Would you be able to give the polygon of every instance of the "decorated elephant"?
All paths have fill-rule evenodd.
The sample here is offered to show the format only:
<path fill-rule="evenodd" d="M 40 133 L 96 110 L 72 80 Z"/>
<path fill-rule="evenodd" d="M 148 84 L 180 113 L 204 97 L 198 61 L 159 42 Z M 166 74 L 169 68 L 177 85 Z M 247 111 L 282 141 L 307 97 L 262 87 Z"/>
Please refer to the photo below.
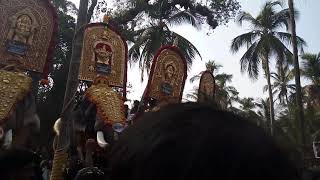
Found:
<path fill-rule="evenodd" d="M 122 95 L 109 86 L 108 79 L 102 76 L 96 78 L 90 88 L 87 89 L 85 94 L 82 99 L 77 104 L 74 108 L 71 115 L 71 121 L 73 121 L 72 135 L 71 140 L 74 145 L 70 147 L 74 149 L 76 158 L 82 162 L 82 166 L 92 166 L 100 163 L 96 161 L 102 160 L 113 143 L 117 140 L 118 136 L 126 126 L 126 119 L 123 99 Z M 61 122 L 60 119 L 55 123 L 56 134 L 60 134 L 59 129 L 61 129 Z M 54 148 L 56 151 L 56 145 L 54 142 Z M 100 158 L 94 158 L 98 156 Z M 68 138 L 67 136 L 63 138 Z"/>
<path fill-rule="evenodd" d="M 44 0 L 15 0 L 13 1 L 0 1 L 0 15 L 3 23 L 0 23 L 0 107 L 0 148 L 7 148 L 11 146 L 17 146 L 32 147 L 36 144 L 35 139 L 30 136 L 39 132 L 40 122 L 36 112 L 35 97 L 38 83 L 41 75 L 46 80 L 49 73 L 53 53 L 55 45 L 54 36 L 58 29 L 57 15 L 50 1 Z M 27 76 L 26 74 L 38 76 L 36 78 Z"/>
<path fill-rule="evenodd" d="M 0 89 L 1 93 L 0 98 L 0 148 L 8 148 L 12 146 L 22 146 L 28 148 L 35 148 L 37 144 L 35 141 L 34 136 L 40 132 L 40 122 L 39 118 L 36 113 L 36 109 L 35 98 L 32 92 L 32 79 L 24 73 L 18 72 L 12 72 L 4 70 L 0 70 Z"/>
<path fill-rule="evenodd" d="M 54 145 L 55 153 L 54 161 L 51 179 L 63 179 L 63 174 L 61 171 L 62 167 L 67 165 L 66 157 L 70 156 L 69 149 L 73 150 L 76 149 L 76 154 L 78 158 L 86 163 L 86 166 L 90 166 L 95 163 L 91 154 L 100 155 L 99 151 L 105 151 L 110 144 L 111 146 L 117 138 L 118 133 L 124 129 L 126 120 L 123 100 L 125 99 L 126 95 L 127 69 L 127 58 L 128 50 L 126 40 L 106 21 L 102 23 L 96 23 L 88 24 L 84 29 L 83 44 L 79 72 L 79 80 L 92 83 L 91 87 L 87 89 L 84 96 L 73 109 L 72 113 L 62 117 L 61 122 L 57 121 L 58 127 L 56 142 Z M 70 143 L 65 140 L 70 138 Z M 68 129 L 71 130 L 69 134 Z M 103 18 L 106 20 L 109 18 Z"/>
<path fill-rule="evenodd" d="M 82 132 L 85 128 L 86 139 L 91 138 L 97 140 L 97 144 L 101 147 L 107 147 L 110 143 L 112 144 L 117 135 L 113 131 L 122 131 L 125 121 L 125 116 L 123 100 L 126 96 L 127 68 L 127 58 L 128 50 L 126 41 L 108 22 L 108 18 L 104 18 L 104 23 L 96 23 L 87 25 L 84 32 L 83 49 L 81 59 L 79 74 L 79 80 L 93 82 L 93 85 L 86 91 L 84 99 L 80 104 L 76 111 L 81 115 L 75 116 L 75 132 Z"/>

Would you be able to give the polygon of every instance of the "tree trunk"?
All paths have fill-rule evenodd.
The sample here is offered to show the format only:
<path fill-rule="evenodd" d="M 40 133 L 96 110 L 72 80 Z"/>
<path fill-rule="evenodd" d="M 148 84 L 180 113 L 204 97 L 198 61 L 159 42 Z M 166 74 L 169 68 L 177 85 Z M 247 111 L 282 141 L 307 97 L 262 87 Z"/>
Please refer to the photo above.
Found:
<path fill-rule="evenodd" d="M 301 137 L 301 144 L 303 148 L 303 152 L 304 151 L 305 145 L 305 139 L 304 120 L 304 116 L 302 99 L 302 95 L 300 77 L 300 71 L 298 57 L 297 41 L 296 32 L 296 28 L 294 12 L 294 7 L 293 0 L 288 0 L 290 16 L 290 20 L 291 26 L 293 52 L 294 64 L 295 74 L 296 94 L 296 103 L 298 114 L 298 118 L 300 123 Z"/>
<path fill-rule="evenodd" d="M 68 128 L 68 133 L 70 133 L 66 136 L 69 136 L 70 144 L 72 146 L 74 145 L 73 140 L 73 122 L 71 118 L 70 119 L 71 111 L 74 109 L 67 107 L 69 108 L 66 107 L 70 101 L 72 101 L 73 96 L 77 92 L 79 83 L 78 77 L 82 50 L 83 38 L 84 34 L 84 30 L 83 26 L 87 24 L 87 20 L 88 0 L 80 0 L 79 10 L 77 19 L 77 23 L 72 44 L 72 53 L 69 68 L 68 77 L 65 94 L 63 107 L 62 112 L 63 110 L 65 114 L 61 115 L 66 117 L 61 118 L 64 129 Z"/>
<path fill-rule="evenodd" d="M 55 151 L 53 163 L 52 172 L 50 179 L 53 180 L 60 180 L 64 179 L 63 169 L 67 162 L 67 155 L 68 157 L 67 151 L 70 144 L 70 140 L 72 136 L 72 127 L 73 123 L 71 121 L 70 115 L 73 108 L 67 107 L 72 98 L 74 94 L 77 90 L 79 81 L 78 79 L 80 60 L 82 50 L 83 34 L 84 32 L 82 27 L 87 23 L 87 16 L 88 0 L 80 0 L 79 10 L 78 14 L 77 23 L 72 46 L 72 54 L 69 69 L 68 77 L 65 94 L 63 108 L 63 112 L 67 108 L 67 109 L 64 113 L 61 118 L 61 125 L 60 134 L 57 138 L 57 148 Z"/>
<path fill-rule="evenodd" d="M 273 97 L 271 85 L 270 71 L 269 67 L 268 58 L 267 56 L 264 63 L 265 67 L 265 71 L 267 79 L 268 86 L 269 98 L 270 117 L 270 134 L 273 135 L 274 133 L 274 120 L 275 122 L 274 106 Z"/>
<path fill-rule="evenodd" d="M 87 17 L 87 23 L 89 23 L 93 15 L 94 11 L 95 8 L 98 2 L 98 0 L 92 0 L 91 3 L 90 7 L 88 8 Z"/>
<path fill-rule="evenodd" d="M 80 2 L 79 11 L 78 15 L 76 28 L 73 42 L 72 46 L 72 54 L 69 69 L 68 78 L 67 82 L 65 95 L 64 99 L 64 103 L 63 110 L 67 104 L 71 99 L 73 94 L 77 91 L 79 81 L 78 80 L 80 61 L 82 49 L 83 38 L 83 34 L 84 32 L 82 28 L 87 22 L 87 16 L 88 0 L 81 0 Z"/>

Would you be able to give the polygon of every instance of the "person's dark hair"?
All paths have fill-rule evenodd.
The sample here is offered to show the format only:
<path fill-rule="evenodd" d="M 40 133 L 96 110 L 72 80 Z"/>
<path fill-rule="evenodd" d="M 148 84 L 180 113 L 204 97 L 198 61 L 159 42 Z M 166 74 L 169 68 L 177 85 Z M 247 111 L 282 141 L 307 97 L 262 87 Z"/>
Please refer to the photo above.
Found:
<path fill-rule="evenodd" d="M 195 103 L 170 105 L 157 112 L 146 113 L 139 121 L 124 131 L 119 140 L 112 149 L 110 171 L 112 180 L 166 180 L 170 179 L 189 180 L 211 179 L 230 180 L 238 179 L 255 180 L 282 180 L 286 179 L 295 180 L 299 179 L 299 175 L 298 171 L 286 156 L 284 152 L 276 144 L 265 132 L 254 124 L 240 117 L 228 112 L 217 110 L 207 105 L 202 105 Z"/>
<path fill-rule="evenodd" d="M 84 168 L 79 171 L 76 176 L 74 180 L 106 180 L 106 178 L 105 173 L 96 167 L 86 167 L 88 168 Z"/>
<path fill-rule="evenodd" d="M 125 118 L 129 118 L 128 117 L 129 106 L 125 104 L 124 106 L 125 112 Z"/>
<path fill-rule="evenodd" d="M 138 111 L 139 105 L 140 102 L 138 100 L 134 100 L 132 110 L 131 108 L 130 114 L 134 114 Z"/>
<path fill-rule="evenodd" d="M 41 160 L 39 156 L 33 152 L 25 149 L 19 148 L 14 148 L 6 150 L 1 150 L 0 153 L 0 178 L 6 179 L 10 179 L 14 177 L 19 176 L 19 172 L 28 171 L 30 172 L 28 173 L 33 173 L 33 179 L 38 180 L 42 179 L 41 172 L 40 164 Z"/>

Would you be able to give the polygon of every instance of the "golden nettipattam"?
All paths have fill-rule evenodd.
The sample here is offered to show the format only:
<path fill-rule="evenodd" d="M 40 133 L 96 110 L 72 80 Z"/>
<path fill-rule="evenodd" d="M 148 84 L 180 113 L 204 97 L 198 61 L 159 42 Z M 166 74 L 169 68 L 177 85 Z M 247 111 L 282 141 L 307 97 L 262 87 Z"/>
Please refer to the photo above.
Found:
<path fill-rule="evenodd" d="M 146 99 L 152 98 L 156 100 L 158 106 L 160 106 L 171 103 L 177 103 L 181 102 L 184 87 L 187 76 L 187 67 L 185 59 L 183 55 L 180 51 L 176 46 L 165 46 L 160 48 L 153 59 L 148 82 L 145 92 L 144 97 Z"/>
<path fill-rule="evenodd" d="M 48 0 L 11 0 L 9 1 L 0 1 L 0 15 L 1 19 L 0 28 L 0 65 L 5 65 L 3 66 L 14 64 L 20 68 L 26 70 L 47 74 L 49 70 L 49 64 L 54 48 L 54 44 L 53 36 L 57 29 L 57 17 L 53 7 Z"/>
<path fill-rule="evenodd" d="M 128 51 L 127 44 L 123 37 L 110 25 L 106 22 L 101 23 L 96 23 L 88 24 L 85 29 L 84 36 L 82 54 L 80 63 L 79 76 L 80 80 L 88 81 L 92 81 L 98 76 L 103 76 L 108 77 L 109 85 L 113 87 L 119 87 L 124 89 L 126 88 L 127 74 L 127 55 Z"/>
<path fill-rule="evenodd" d="M 94 81 L 93 85 L 88 89 L 87 90 L 85 95 L 87 99 L 91 102 L 96 105 L 97 109 L 97 115 L 103 120 L 106 125 L 112 126 L 116 124 L 120 124 L 124 126 L 126 121 L 123 101 L 121 95 L 115 91 L 109 86 L 109 82 L 106 77 L 97 77 Z"/>
<path fill-rule="evenodd" d="M 212 73 L 213 72 L 211 72 L 207 70 L 202 73 L 200 80 L 198 92 L 198 102 L 204 102 L 207 100 L 212 99 L 210 100 L 214 99 L 215 91 L 215 79 Z"/>
<path fill-rule="evenodd" d="M 0 100 L 0 124 L 3 124 L 8 119 L 10 115 L 15 109 L 18 102 L 22 100 L 27 94 L 31 92 L 32 86 L 32 80 L 30 77 L 23 73 L 17 72 L 12 72 L 1 70 L 0 71 L 0 93 L 1 91 Z"/>

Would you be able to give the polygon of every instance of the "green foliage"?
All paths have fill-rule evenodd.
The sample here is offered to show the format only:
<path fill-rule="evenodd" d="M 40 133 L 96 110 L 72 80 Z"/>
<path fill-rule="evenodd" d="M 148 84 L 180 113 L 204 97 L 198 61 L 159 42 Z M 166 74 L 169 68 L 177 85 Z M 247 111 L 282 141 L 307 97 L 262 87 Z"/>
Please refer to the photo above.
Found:
<path fill-rule="evenodd" d="M 288 65 L 287 65 L 283 67 L 282 66 L 278 68 L 278 72 L 276 73 L 271 73 L 271 76 L 273 80 L 273 84 L 271 86 L 273 93 L 273 95 L 277 95 L 277 99 L 275 100 L 279 100 L 279 103 L 282 104 L 288 104 L 289 102 L 289 95 L 295 92 L 295 84 L 292 84 L 291 81 L 292 81 L 294 76 Z M 267 91 L 267 84 L 264 88 L 264 91 Z"/>
<path fill-rule="evenodd" d="M 43 145 L 46 145 L 49 150 L 51 150 L 50 142 L 52 141 L 52 129 L 54 121 L 59 117 L 61 112 L 62 108 L 68 73 L 69 67 L 69 61 L 71 57 L 72 49 L 72 43 L 75 26 L 75 20 L 72 16 L 68 15 L 65 9 L 67 5 L 66 2 L 68 1 L 56 1 L 55 7 L 57 11 L 58 16 L 59 30 L 58 34 L 55 39 L 57 44 L 55 50 L 53 58 L 53 62 L 52 71 L 49 76 L 50 81 L 50 85 L 45 87 L 39 87 L 38 99 L 37 100 L 38 113 L 40 117 L 41 121 L 41 136 Z M 60 2 L 60 4 L 56 3 Z"/>
<path fill-rule="evenodd" d="M 260 65 L 262 65 L 268 84 L 270 104 L 271 135 L 274 129 L 273 124 L 275 119 L 274 106 L 269 64 L 272 57 L 274 57 L 279 67 L 292 61 L 292 54 L 286 45 L 291 45 L 291 34 L 279 31 L 280 29 L 284 27 L 288 28 L 290 14 L 289 9 L 283 9 L 279 11 L 277 9 L 278 6 L 282 7 L 281 1 L 267 1 L 257 16 L 253 17 L 249 12 L 241 12 L 237 18 L 237 22 L 241 25 L 245 22 L 249 23 L 251 27 L 251 31 L 238 36 L 232 40 L 231 51 L 234 53 L 239 51 L 243 47 L 247 47 L 247 51 L 243 55 L 240 60 L 241 70 L 242 73 L 247 73 L 251 79 L 256 80 L 259 76 Z M 303 39 L 297 37 L 297 41 L 298 45 L 301 49 L 306 44 Z M 282 91 L 281 93 L 287 94 Z"/>
<path fill-rule="evenodd" d="M 175 40 L 179 40 L 177 46 L 185 56 L 189 69 L 196 56 L 200 56 L 200 54 L 196 47 L 185 38 L 174 32 L 169 29 L 170 24 L 171 25 L 189 24 L 199 30 L 204 24 L 208 24 L 213 30 L 219 24 L 227 23 L 230 18 L 234 17 L 240 6 L 238 2 L 234 0 L 210 1 L 206 4 L 191 0 L 158 0 L 154 1 L 148 0 L 124 0 L 116 2 L 116 7 L 111 13 L 111 23 L 118 27 L 126 37 L 130 41 L 134 43 L 129 52 L 129 60 L 133 63 L 138 63 L 143 75 L 145 69 L 149 72 L 152 59 L 157 50 L 163 45 L 172 45 Z"/>
<path fill-rule="evenodd" d="M 239 16 L 237 17 L 237 21 L 241 26 L 244 21 L 250 23 L 252 30 L 237 37 L 233 39 L 231 47 L 231 51 L 234 53 L 239 51 L 241 47 L 248 47 L 246 51 L 240 60 L 241 66 L 241 72 L 247 72 L 249 76 L 254 79 L 258 78 L 260 63 L 264 61 L 262 64 L 269 63 L 270 58 L 266 59 L 264 57 L 270 57 L 274 55 L 278 63 L 291 61 L 292 54 L 285 44 L 291 44 L 291 34 L 284 32 L 277 31 L 282 27 L 288 27 L 289 15 L 289 9 L 284 9 L 277 12 L 275 7 L 282 4 L 277 1 L 268 1 L 260 12 L 257 17 L 253 17 L 250 13 L 246 12 L 241 12 Z M 302 48 L 305 44 L 304 40 L 298 37 L 298 45 Z"/>
<path fill-rule="evenodd" d="M 129 57 L 132 63 L 136 63 L 139 62 L 139 66 L 141 70 L 145 69 L 149 72 L 151 65 L 152 60 L 158 49 L 163 45 L 168 45 L 173 44 L 174 41 L 178 41 L 178 46 L 181 51 L 185 56 L 189 69 L 197 54 L 201 57 L 199 52 L 193 44 L 183 37 L 176 33 L 169 30 L 169 28 L 165 25 L 161 25 L 157 26 L 152 26 L 145 29 L 142 33 L 137 39 L 134 44 L 129 50 Z"/>
<path fill-rule="evenodd" d="M 302 60 L 303 58 L 301 73 L 304 77 L 311 81 L 311 84 L 305 87 L 304 86 L 305 95 L 306 93 L 306 98 L 308 103 L 314 106 L 319 110 L 320 110 L 320 53 L 318 54 L 313 54 L 307 53 L 303 55 L 302 56 Z"/>
<path fill-rule="evenodd" d="M 122 3 L 126 6 L 119 11 L 118 7 L 113 17 L 114 21 L 118 23 L 119 25 L 123 25 L 138 20 L 134 18 L 136 18 L 143 14 L 147 15 L 150 19 L 167 19 L 171 17 L 175 14 L 184 10 L 189 13 L 196 17 L 203 23 L 207 24 L 214 29 L 219 24 L 225 23 L 234 17 L 240 8 L 240 4 L 235 0 L 218 0 L 220 1 L 212 0 L 206 2 L 208 3 L 191 0 L 157 0 L 153 1 L 149 0 L 128 0 L 121 2 L 117 1 L 117 3 Z"/>
<path fill-rule="evenodd" d="M 318 54 L 313 54 L 307 53 L 301 56 L 304 61 L 302 63 L 302 69 L 301 71 L 303 76 L 311 80 L 314 85 L 320 85 L 320 53 Z"/>
<path fill-rule="evenodd" d="M 206 69 L 211 72 L 212 72 L 212 73 L 215 77 L 216 80 L 218 78 L 215 76 L 221 76 L 217 74 L 219 70 L 219 69 L 223 67 L 222 65 L 218 64 L 213 60 L 209 60 L 206 64 Z M 195 81 L 199 80 L 203 72 L 201 72 L 197 75 L 193 76 L 190 80 L 191 84 L 192 83 Z M 226 79 L 230 82 L 232 78 L 233 77 L 228 77 L 228 79 Z M 224 77 L 221 77 L 221 81 L 222 79 Z M 231 74 L 230 76 L 232 76 Z"/>

